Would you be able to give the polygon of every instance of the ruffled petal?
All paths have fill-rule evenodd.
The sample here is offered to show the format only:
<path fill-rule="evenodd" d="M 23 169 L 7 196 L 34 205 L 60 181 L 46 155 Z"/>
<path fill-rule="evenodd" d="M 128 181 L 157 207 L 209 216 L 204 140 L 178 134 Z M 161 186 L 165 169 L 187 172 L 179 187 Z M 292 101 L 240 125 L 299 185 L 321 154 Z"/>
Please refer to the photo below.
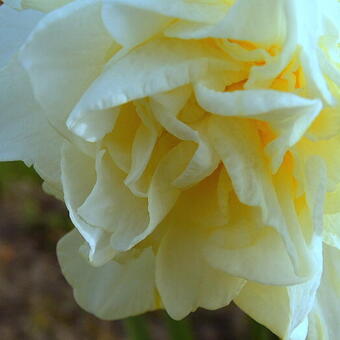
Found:
<path fill-rule="evenodd" d="M 271 176 L 261 144 L 259 136 L 251 121 L 233 118 L 227 118 L 211 117 L 210 122 L 210 129 L 209 136 L 224 164 L 232 181 L 234 189 L 240 201 L 247 205 L 260 207 L 262 215 L 262 225 L 274 227 L 281 237 L 294 267 L 295 273 L 302 278 L 306 278 L 313 274 L 317 268 L 309 249 L 308 240 L 304 236 L 294 203 L 293 184 L 290 178 L 289 162 L 282 166 L 274 178 Z M 319 167 L 320 173 L 316 172 L 313 178 L 317 179 L 314 185 L 320 183 L 324 189 L 325 181 L 324 167 Z M 321 199 L 325 194 L 321 192 L 317 199 Z"/>
<path fill-rule="evenodd" d="M 325 190 L 325 182 L 322 173 L 322 168 L 317 160 L 312 160 L 306 165 L 307 171 L 307 182 L 310 186 L 306 191 L 307 201 L 311 222 L 314 228 L 314 232 L 311 237 L 309 248 L 310 255 L 314 263 L 314 271 L 304 283 L 284 287 L 280 286 L 271 286 L 263 285 L 253 282 L 248 282 L 236 299 L 234 300 L 238 306 L 253 318 L 267 327 L 281 338 L 289 340 L 297 339 L 304 340 L 307 334 L 308 322 L 307 318 L 314 305 L 316 294 L 319 288 L 323 267 L 322 240 L 321 230 L 322 228 L 322 200 Z"/>
<path fill-rule="evenodd" d="M 228 39 L 233 39 L 243 41 L 250 41 L 254 43 L 269 45 L 280 43 L 285 37 L 285 33 L 284 1 L 281 0 L 269 2 L 265 0 L 239 0 L 234 2 L 233 6 L 229 9 L 223 18 L 215 23 L 205 24 L 187 21 L 175 23 L 165 30 L 166 35 L 183 39 L 200 39 L 210 37 Z"/>
<path fill-rule="evenodd" d="M 81 218 L 89 224 L 98 227 L 110 234 L 111 242 L 113 248 L 119 251 L 129 249 L 133 239 L 139 235 L 145 230 L 149 223 L 148 204 L 147 199 L 143 198 L 137 197 L 125 186 L 124 181 L 125 174 L 115 166 L 109 156 L 105 152 L 101 152 L 97 155 L 96 168 L 97 180 L 93 189 L 84 202 L 77 211 Z"/>
<path fill-rule="evenodd" d="M 89 195 L 94 186 L 96 181 L 95 160 L 83 153 L 73 145 L 66 143 L 63 148 L 61 165 L 62 171 L 62 180 L 64 195 L 64 200 L 69 212 L 71 220 L 90 247 L 89 260 L 95 265 L 100 265 L 111 259 L 116 253 L 110 244 L 110 234 L 104 230 L 93 226 L 86 222 L 78 213 L 78 209 L 83 203 Z"/>
<path fill-rule="evenodd" d="M 83 244 L 83 240 L 77 231 L 72 231 L 59 241 L 57 249 L 58 259 L 64 275 L 74 290 L 74 296 L 79 305 L 86 310 L 105 320 L 111 320 L 120 319 L 152 310 L 157 308 L 154 278 L 154 255 L 150 248 L 144 250 L 128 259 L 125 263 L 121 264 L 114 261 L 111 261 L 100 267 L 93 267 L 78 250 Z"/>
<path fill-rule="evenodd" d="M 54 11 L 45 16 L 30 36 L 20 53 L 20 60 L 28 73 L 37 99 L 47 114 L 51 124 L 63 134 L 72 138 L 65 125 L 66 118 L 87 88 L 102 70 L 103 65 L 115 50 L 115 44 L 111 37 L 106 30 L 101 19 L 101 1 L 81 0 L 73 2 L 59 10 Z M 101 118 L 111 121 L 106 117 L 112 112 L 104 112 Z"/>
<path fill-rule="evenodd" d="M 190 94 L 186 88 L 179 88 L 165 94 L 155 95 L 151 97 L 151 105 L 153 113 L 161 125 L 172 135 L 181 140 L 191 141 L 197 143 L 197 149 L 193 157 L 187 167 L 174 182 L 174 185 L 180 188 L 189 187 L 210 175 L 216 168 L 218 166 L 219 160 L 215 152 L 212 147 L 204 136 L 204 132 L 205 124 L 203 123 L 194 129 L 181 121 L 176 117 L 184 106 Z"/>
<path fill-rule="evenodd" d="M 214 268 L 206 262 L 203 251 L 205 245 L 208 241 L 211 230 L 217 225 L 225 223 L 228 218 L 219 205 L 217 188 L 220 177 L 217 172 L 191 189 L 182 194 L 173 210 L 164 222 L 163 229 L 166 225 L 169 229 L 162 238 L 156 261 L 156 283 L 165 308 L 172 318 L 180 319 L 200 307 L 208 309 L 216 309 L 227 305 L 239 292 L 246 281 L 227 274 L 220 270 Z"/>
<path fill-rule="evenodd" d="M 321 284 L 318 290 L 315 305 L 309 317 L 309 323 L 308 340 L 332 340 L 338 337 L 340 330 L 339 316 L 340 294 L 340 250 L 331 246 L 325 245 L 324 248 L 324 271 L 322 277 Z"/>
<path fill-rule="evenodd" d="M 196 96 L 200 105 L 209 112 L 226 117 L 235 116 L 245 118 L 257 119 L 269 123 L 272 128 L 278 133 L 278 137 L 268 144 L 266 150 L 271 159 L 273 171 L 276 172 L 280 165 L 287 150 L 299 141 L 319 113 L 322 107 L 321 103 L 318 99 L 312 100 L 303 98 L 290 93 L 286 93 L 272 90 L 250 90 L 230 92 L 218 92 L 199 84 L 196 88 Z"/>
<path fill-rule="evenodd" d="M 115 40 L 125 47 L 132 47 L 140 43 L 149 39 L 154 35 L 163 30 L 176 19 L 197 22 L 209 23 L 217 21 L 221 18 L 229 5 L 223 1 L 214 3 L 196 2 L 190 2 L 183 0 L 174 0 L 170 1 L 164 0 L 106 0 L 103 9 L 103 18 L 105 23 Z"/>
<path fill-rule="evenodd" d="M 84 126 L 89 115 L 98 113 L 98 110 L 104 110 L 124 104 L 133 100 L 139 99 L 173 89 L 199 79 L 210 71 L 224 69 L 234 69 L 238 66 L 231 62 L 220 59 L 221 55 L 213 48 L 203 43 L 193 41 L 189 42 L 184 42 L 174 39 L 156 39 L 133 50 L 125 56 L 117 60 L 114 58 L 107 66 L 101 75 L 84 94 L 79 102 L 72 112 L 67 122 L 69 128 L 78 135 L 83 136 Z"/>

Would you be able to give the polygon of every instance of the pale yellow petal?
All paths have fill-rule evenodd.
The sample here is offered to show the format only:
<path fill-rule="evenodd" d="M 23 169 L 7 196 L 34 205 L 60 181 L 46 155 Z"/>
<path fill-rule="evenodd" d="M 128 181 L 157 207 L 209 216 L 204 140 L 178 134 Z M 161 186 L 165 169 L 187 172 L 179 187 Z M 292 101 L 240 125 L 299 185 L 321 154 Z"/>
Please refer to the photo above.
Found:
<path fill-rule="evenodd" d="M 50 123 L 64 135 L 72 138 L 65 124 L 67 117 L 84 92 L 101 71 L 114 42 L 106 30 L 101 18 L 101 5 L 99 1 L 84 0 L 74 2 L 62 9 L 50 13 L 41 20 L 26 42 L 20 52 L 19 58 L 29 75 L 36 98 L 46 112 Z"/>
<path fill-rule="evenodd" d="M 297 143 L 320 112 L 322 105 L 319 100 L 311 100 L 300 97 L 293 94 L 270 90 L 253 90 L 229 92 L 220 92 L 207 88 L 203 84 L 199 84 L 196 88 L 196 96 L 199 104 L 209 112 L 218 115 L 227 117 L 232 116 L 257 119 L 263 121 L 268 122 L 278 135 L 266 148 L 268 154 L 271 158 L 272 166 L 274 173 L 278 169 L 283 159 L 285 152 L 291 147 Z"/>
<path fill-rule="evenodd" d="M 63 146 L 61 163 L 62 173 L 62 180 L 64 195 L 64 200 L 69 212 L 71 220 L 90 247 L 89 259 L 93 264 L 100 265 L 113 257 L 115 252 L 110 245 L 110 234 L 85 222 L 80 216 L 77 211 L 89 195 L 94 186 L 96 181 L 95 160 L 86 155 L 74 146 L 68 143 Z"/>
<path fill-rule="evenodd" d="M 200 307 L 213 310 L 227 305 L 238 293 L 244 284 L 244 280 L 232 276 L 212 267 L 205 259 L 204 248 L 209 239 L 210 232 L 215 226 L 225 223 L 228 217 L 218 203 L 218 187 L 220 176 L 217 170 L 213 175 L 182 194 L 173 210 L 163 223 L 163 228 L 167 226 L 168 230 L 162 239 L 157 256 L 156 267 L 156 281 L 165 309 L 174 319 L 180 319 Z"/>
<path fill-rule="evenodd" d="M 83 256 L 78 249 L 83 245 L 83 240 L 77 231 L 72 231 L 59 241 L 57 249 L 58 259 L 63 273 L 74 290 L 74 295 L 76 300 L 82 308 L 102 319 L 109 320 L 120 319 L 152 310 L 157 309 L 156 300 L 156 295 L 154 279 L 154 265 L 155 259 L 151 249 L 146 249 L 128 259 L 126 263 L 121 264 L 114 261 L 111 261 L 100 267 L 93 267 Z"/>

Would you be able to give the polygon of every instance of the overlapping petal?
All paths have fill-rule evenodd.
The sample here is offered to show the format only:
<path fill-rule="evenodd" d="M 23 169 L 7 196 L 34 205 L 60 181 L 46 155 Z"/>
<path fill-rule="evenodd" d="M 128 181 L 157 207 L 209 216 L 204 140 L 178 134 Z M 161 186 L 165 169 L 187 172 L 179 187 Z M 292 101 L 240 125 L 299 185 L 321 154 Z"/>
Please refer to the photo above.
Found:
<path fill-rule="evenodd" d="M 83 244 L 83 240 L 77 231 L 73 231 L 68 234 L 59 242 L 57 250 L 58 254 L 58 258 L 64 274 L 66 278 L 74 288 L 74 296 L 78 303 L 86 310 L 103 319 L 119 319 L 149 311 L 157 308 L 157 302 L 154 279 L 154 264 L 155 260 L 153 252 L 150 248 L 143 250 L 139 254 L 131 255 L 127 262 L 122 264 L 113 261 L 102 266 L 98 267 L 93 267 L 79 250 Z"/>
<path fill-rule="evenodd" d="M 0 160 L 21 159 L 34 166 L 47 182 L 46 189 L 64 199 L 76 230 L 67 235 L 58 245 L 59 261 L 80 305 L 101 318 L 116 319 L 163 307 L 178 320 L 200 307 L 211 309 L 223 307 L 234 299 L 243 310 L 282 338 L 292 340 L 310 338 L 333 339 L 337 331 L 335 313 L 339 291 L 336 260 L 339 247 L 340 182 L 339 171 L 339 73 L 339 3 L 334 0 L 293 1 L 233 0 L 196 1 L 176 0 L 108 0 L 44 1 L 34 0 L 17 2 L 23 8 L 31 7 L 47 12 L 20 50 L 18 58 L 0 72 L 0 120 L 5 129 L 0 138 Z"/>

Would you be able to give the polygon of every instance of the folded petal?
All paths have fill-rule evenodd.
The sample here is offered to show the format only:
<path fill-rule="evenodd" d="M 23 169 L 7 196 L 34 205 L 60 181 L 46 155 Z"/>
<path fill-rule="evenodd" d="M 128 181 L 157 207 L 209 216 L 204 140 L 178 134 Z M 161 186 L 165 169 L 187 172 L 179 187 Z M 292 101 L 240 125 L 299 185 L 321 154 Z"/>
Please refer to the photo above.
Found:
<path fill-rule="evenodd" d="M 96 177 L 95 160 L 82 152 L 73 145 L 66 143 L 63 148 L 61 165 L 62 171 L 62 180 L 64 195 L 64 200 L 69 212 L 71 220 L 90 247 L 89 258 L 92 264 L 99 265 L 105 263 L 113 257 L 116 253 L 110 245 L 110 234 L 104 230 L 91 225 L 84 220 L 78 213 L 78 209 L 84 202 L 89 195 L 96 182 Z"/>
<path fill-rule="evenodd" d="M 275 173 L 282 162 L 285 152 L 296 143 L 297 143 L 320 112 L 322 105 L 319 100 L 312 100 L 303 98 L 290 93 L 270 90 L 250 90 L 230 92 L 218 92 L 199 84 L 196 88 L 196 96 L 200 105 L 209 112 L 214 114 L 228 117 L 233 116 L 256 119 L 267 122 L 278 133 L 278 137 L 268 144 L 266 151 L 271 158 L 272 168 Z"/>
<path fill-rule="evenodd" d="M 223 18 L 214 23 L 196 24 L 189 21 L 176 23 L 167 28 L 166 35 L 185 39 L 200 39 L 209 37 L 240 40 L 269 45 L 280 43 L 285 37 L 285 30 L 284 1 L 273 1 L 269 2 L 265 0 L 237 0 L 229 9 Z"/>
<path fill-rule="evenodd" d="M 340 330 L 339 316 L 340 296 L 340 250 L 331 246 L 325 245 L 324 248 L 324 270 L 320 286 L 317 293 L 315 305 L 309 317 L 309 327 L 308 340 L 331 340 L 337 338 Z"/>
<path fill-rule="evenodd" d="M 50 123 L 63 134 L 71 138 L 67 130 L 65 123 L 67 117 L 83 93 L 102 70 L 103 65 L 115 50 L 115 44 L 105 27 L 101 19 L 101 1 L 79 0 L 73 2 L 59 10 L 54 11 L 45 16 L 39 23 L 20 52 L 20 60 L 29 74 L 36 98 L 47 113 Z M 111 114 L 106 112 L 105 115 Z"/>
<path fill-rule="evenodd" d="M 69 129 L 82 136 L 82 129 L 77 128 L 80 124 L 86 122 L 88 115 L 95 114 L 100 110 L 104 110 L 124 104 L 131 101 L 174 89 L 198 79 L 212 70 L 229 69 L 237 67 L 231 62 L 220 59 L 220 54 L 213 48 L 203 43 L 193 41 L 189 42 L 183 42 L 176 39 L 156 39 L 133 50 L 125 56 L 117 60 L 113 59 L 106 67 L 103 72 L 86 92 L 72 112 L 67 122 Z"/>
<path fill-rule="evenodd" d="M 285 163 L 279 170 L 276 176 L 272 177 L 264 154 L 259 136 L 251 121 L 243 119 L 211 117 L 210 122 L 209 137 L 222 160 L 232 181 L 235 192 L 242 203 L 250 206 L 261 207 L 262 226 L 271 226 L 278 232 L 282 239 L 294 267 L 295 273 L 302 278 L 310 276 L 316 270 L 314 261 L 308 245 L 309 241 L 304 236 L 294 203 L 293 184 L 289 168 L 289 162 Z M 319 174 L 316 183 L 320 181 L 324 185 L 324 175 Z M 324 171 L 321 166 L 320 171 Z"/>
<path fill-rule="evenodd" d="M 220 270 L 213 268 L 205 259 L 203 249 L 209 238 L 210 231 L 223 220 L 223 214 L 218 206 L 217 193 L 218 174 L 215 173 L 204 181 L 182 194 L 173 210 L 163 223 L 163 227 L 167 226 L 168 230 L 162 239 L 156 261 L 156 283 L 165 308 L 172 318 L 180 319 L 200 307 L 208 309 L 216 309 L 227 305 L 238 293 L 246 281 L 227 274 Z M 221 216 L 217 216 L 220 211 Z"/>
<path fill-rule="evenodd" d="M 98 227 L 108 233 L 112 234 L 112 247 L 117 250 L 125 250 L 131 247 L 132 241 L 145 230 L 149 223 L 148 204 L 147 199 L 135 196 L 124 183 L 125 174 L 115 166 L 109 156 L 105 152 L 101 152 L 97 155 L 96 168 L 97 180 L 95 185 L 84 202 L 77 211 L 81 218 L 89 224 Z"/>
<path fill-rule="evenodd" d="M 172 135 L 181 140 L 191 141 L 197 143 L 197 149 L 193 157 L 187 167 L 179 177 L 175 180 L 174 184 L 178 187 L 189 187 L 210 175 L 216 168 L 219 162 L 218 158 L 212 147 L 204 136 L 204 132 L 205 124 L 197 125 L 195 129 L 181 121 L 176 117 L 184 106 L 191 92 L 186 93 L 185 88 L 179 88 L 165 94 L 153 95 L 150 100 L 153 113 L 160 124 Z M 184 98 L 182 97 L 184 92 Z"/>
<path fill-rule="evenodd" d="M 94 267 L 90 265 L 78 249 L 83 245 L 83 240 L 77 231 L 72 231 L 59 241 L 57 249 L 58 259 L 64 275 L 74 290 L 74 296 L 79 305 L 86 310 L 105 320 L 112 320 L 119 319 L 142 313 L 157 308 L 156 301 L 156 294 L 154 280 L 154 256 L 151 248 L 146 249 L 128 259 L 126 262 L 121 264 L 114 261 L 111 261 L 100 267 Z"/>

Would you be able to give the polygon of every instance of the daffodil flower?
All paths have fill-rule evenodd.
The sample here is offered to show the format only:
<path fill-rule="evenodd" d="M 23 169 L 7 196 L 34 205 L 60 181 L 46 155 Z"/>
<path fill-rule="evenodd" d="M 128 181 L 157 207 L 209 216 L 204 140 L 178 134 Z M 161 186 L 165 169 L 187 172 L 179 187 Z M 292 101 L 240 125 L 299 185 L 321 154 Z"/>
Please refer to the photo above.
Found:
<path fill-rule="evenodd" d="M 340 128 L 340 3 L 335 0 L 139 0 L 8 1 L 0 9 L 1 54 L 0 89 L 0 160 L 21 160 L 34 167 L 43 179 L 46 191 L 65 201 L 75 228 L 59 242 L 57 251 L 62 271 L 74 290 L 75 298 L 83 308 L 103 319 L 118 319 L 163 307 L 173 319 L 180 319 L 200 307 L 213 310 L 234 302 L 249 315 L 283 339 L 336 340 L 340 331 Z M 7 5 L 23 11 L 16 12 Z"/>

